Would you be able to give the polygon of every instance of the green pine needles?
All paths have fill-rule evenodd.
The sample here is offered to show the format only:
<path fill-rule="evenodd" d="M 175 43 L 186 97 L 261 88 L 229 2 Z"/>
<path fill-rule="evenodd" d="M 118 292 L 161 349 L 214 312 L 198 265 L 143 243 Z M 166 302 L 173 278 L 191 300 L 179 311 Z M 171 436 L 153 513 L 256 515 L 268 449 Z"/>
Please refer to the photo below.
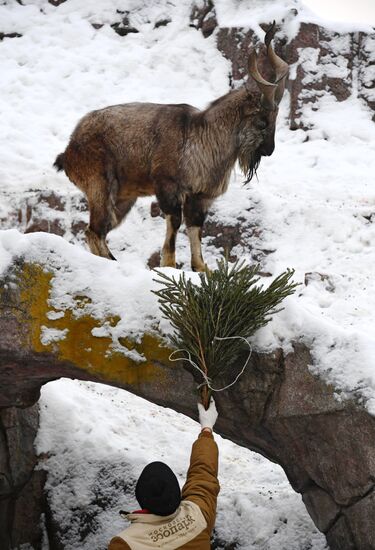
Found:
<path fill-rule="evenodd" d="M 216 270 L 199 273 L 200 285 L 194 284 L 182 273 L 178 279 L 157 271 L 159 277 L 156 281 L 162 285 L 161 290 L 153 291 L 158 297 L 159 305 L 164 317 L 168 319 L 175 330 L 170 339 L 174 348 L 184 350 L 184 356 L 191 359 L 205 374 L 211 381 L 229 371 L 241 353 L 248 349 L 243 338 L 248 339 L 261 327 L 265 326 L 280 309 L 276 309 L 285 297 L 293 293 L 298 283 L 289 282 L 295 271 L 289 269 L 280 275 L 265 289 L 257 284 L 259 280 L 259 265 L 250 266 L 241 261 L 231 265 L 225 260 L 218 260 Z M 202 393 L 203 404 L 208 405 L 209 393 L 206 386 Z M 234 338 L 221 340 L 216 338 Z"/>

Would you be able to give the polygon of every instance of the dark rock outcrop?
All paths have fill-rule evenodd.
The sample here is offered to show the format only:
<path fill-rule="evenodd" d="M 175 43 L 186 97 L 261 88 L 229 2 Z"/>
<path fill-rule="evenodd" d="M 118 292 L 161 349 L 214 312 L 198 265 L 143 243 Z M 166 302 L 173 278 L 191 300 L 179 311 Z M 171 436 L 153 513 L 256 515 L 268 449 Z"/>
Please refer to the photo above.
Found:
<path fill-rule="evenodd" d="M 129 18 L 129 11 L 123 11 L 117 10 L 117 13 L 121 15 L 121 21 L 112 24 L 111 26 L 116 33 L 123 37 L 129 35 L 127 34 L 136 33 L 140 32 L 136 29 L 136 28 L 131 25 Z"/>
<path fill-rule="evenodd" d="M 49 3 L 56 7 L 57 7 L 61 4 L 67 1 L 65 0 L 48 0 Z"/>
<path fill-rule="evenodd" d="M 38 405 L 36 404 L 25 410 L 17 407 L 0 408 L 0 545 L 1 549 L 15 548 L 28 543 L 32 545 L 36 550 L 40 548 L 42 536 L 42 513 L 44 509 L 44 495 L 43 490 L 45 479 L 45 472 L 35 469 L 37 462 L 34 450 L 34 441 L 38 427 Z"/>
<path fill-rule="evenodd" d="M 6 38 L 17 38 L 22 37 L 22 34 L 15 32 L 10 33 L 6 33 L 0 32 L 0 41 L 4 40 Z"/>
<path fill-rule="evenodd" d="M 302 115 L 305 105 L 315 109 L 314 103 L 326 92 L 334 96 L 339 102 L 349 98 L 358 88 L 358 97 L 364 100 L 371 110 L 375 110 L 375 40 L 374 35 L 358 32 L 338 33 L 312 23 L 301 23 L 298 33 L 290 42 L 284 34 L 282 24 L 275 38 L 275 50 L 292 68 L 287 85 L 290 95 L 289 118 L 291 129 L 308 129 L 309 125 Z M 248 77 L 247 67 L 248 55 L 252 47 L 258 47 L 260 43 L 253 30 L 246 27 L 232 27 L 230 28 L 219 28 L 217 32 L 217 46 L 224 56 L 231 61 L 232 68 L 230 79 L 232 85 L 236 86 Z M 272 81 L 273 76 L 262 49 L 260 49 L 259 66 L 262 74 Z"/>
<path fill-rule="evenodd" d="M 88 216 L 87 202 L 83 194 L 74 190 L 70 193 L 47 190 L 43 191 L 31 190 L 23 194 L 21 198 L 15 193 L 0 194 L 4 214 L 0 218 L 0 229 L 16 228 L 25 233 L 41 232 L 52 233 L 61 236 L 68 240 L 84 239 L 84 232 L 87 226 Z"/>
<path fill-rule="evenodd" d="M 365 101 L 372 111 L 374 111 L 373 120 L 375 123 L 375 33 L 370 34 L 358 33 L 358 38 L 357 42 L 358 46 L 357 54 L 358 56 L 358 96 Z"/>
<path fill-rule="evenodd" d="M 286 357 L 280 350 L 267 354 L 253 354 L 249 368 L 234 387 L 216 397 L 220 414 L 217 431 L 235 442 L 258 452 L 283 467 L 294 489 L 301 494 L 306 507 L 318 528 L 325 533 L 332 550 L 367 550 L 375 547 L 375 525 L 372 519 L 375 512 L 374 472 L 375 460 L 375 419 L 354 401 L 336 401 L 333 388 L 310 373 L 309 365 L 312 361 L 308 350 L 300 343 Z M 102 338 L 92 337 L 90 319 L 81 320 L 71 317 L 66 319 L 70 334 L 79 331 L 83 347 L 90 341 L 91 351 L 84 355 L 79 348 L 80 342 L 68 339 L 43 348 L 40 344 L 40 333 L 48 306 L 49 276 L 35 266 L 19 263 L 9 272 L 1 284 L 11 289 L 6 296 L 7 309 L 0 308 L 3 324 L 12 332 L 0 331 L 0 391 L 3 406 L 28 406 L 37 398 L 39 385 L 60 375 L 70 376 L 104 382 L 124 388 L 151 401 L 195 417 L 195 383 L 191 374 L 182 367 L 168 362 L 168 350 L 160 350 L 157 338 L 144 339 L 138 348 L 147 358 L 146 364 L 135 364 L 124 356 L 121 361 L 108 355 L 109 341 L 103 347 Z M 28 475 L 16 477 L 3 493 L 8 496 L 8 509 L 13 510 L 10 504 L 15 495 L 14 487 L 27 486 L 35 460 L 28 443 L 32 457 L 27 460 L 16 457 L 23 465 L 20 471 L 28 470 Z M 14 523 L 22 520 L 8 512 Z M 23 377 L 24 384 L 15 384 Z M 27 284 L 28 293 L 22 292 Z"/>
<path fill-rule="evenodd" d="M 190 18 L 191 26 L 201 30 L 204 37 L 206 38 L 210 36 L 214 31 L 217 25 L 216 13 L 214 4 L 212 0 L 204 0 L 198 4 L 193 4 L 192 10 Z"/>

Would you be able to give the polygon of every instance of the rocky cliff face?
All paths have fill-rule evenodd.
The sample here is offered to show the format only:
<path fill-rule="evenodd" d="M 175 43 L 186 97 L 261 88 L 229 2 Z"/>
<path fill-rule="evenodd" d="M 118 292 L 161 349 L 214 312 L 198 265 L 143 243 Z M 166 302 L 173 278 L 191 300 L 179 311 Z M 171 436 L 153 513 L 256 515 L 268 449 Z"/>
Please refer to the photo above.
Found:
<path fill-rule="evenodd" d="M 317 100 L 326 92 L 333 95 L 339 102 L 349 98 L 354 93 L 374 110 L 375 100 L 374 77 L 374 37 L 361 32 L 340 34 L 311 23 L 302 23 L 295 38 L 289 41 L 281 32 L 276 39 L 275 50 L 292 67 L 287 88 L 290 93 L 289 115 L 290 127 L 293 130 L 300 128 L 307 130 L 310 126 L 304 115 L 304 108 L 317 109 Z M 258 40 L 253 30 L 244 28 L 219 28 L 217 38 L 218 49 L 232 62 L 232 81 L 234 85 L 247 76 L 247 58 L 249 50 Z M 271 79 L 265 58 L 261 56 L 259 64 L 262 68 L 262 74 Z"/>
<path fill-rule="evenodd" d="M 301 494 L 309 513 L 320 530 L 325 533 L 332 549 L 369 549 L 375 546 L 375 526 L 371 520 L 375 513 L 374 469 L 375 453 L 375 419 L 354 401 L 336 401 L 334 389 L 312 375 L 307 367 L 312 361 L 307 348 L 296 344 L 293 353 L 285 355 L 279 350 L 271 354 L 254 354 L 249 368 L 234 387 L 217 396 L 220 418 L 217 428 L 218 432 L 238 443 L 262 454 L 283 467 L 294 489 Z M 2 515 L 9 526 L 3 544 L 16 545 L 26 540 L 33 540 L 35 548 L 39 547 L 42 532 L 39 517 L 43 502 L 42 490 L 43 472 L 33 472 L 36 461 L 31 445 L 37 428 L 37 409 L 31 404 L 38 399 L 38 390 L 43 383 L 61 376 L 72 376 L 119 386 L 158 404 L 167 406 L 191 416 L 195 415 L 194 383 L 193 376 L 181 366 L 172 365 L 167 361 L 168 349 L 160 350 L 157 339 L 146 335 L 138 350 L 146 356 L 146 364 L 134 364 L 132 359 L 122 360 L 120 370 L 115 354 L 111 354 L 109 344 L 105 339 L 98 349 L 98 338 L 91 335 L 91 319 L 80 320 L 65 314 L 65 322 L 71 334 L 79 332 L 81 345 L 74 339 L 60 340 L 44 346 L 44 353 L 39 342 L 49 306 L 48 302 L 50 275 L 35 265 L 21 263 L 12 267 L 2 281 L 2 288 L 12 289 L 1 293 L 1 325 L 11 327 L 11 340 L 6 329 L 0 332 L 0 352 L 2 359 L 0 374 L 0 389 L 2 412 L 0 459 L 2 466 Z M 49 518 L 49 529 L 54 522 Z"/>
<path fill-rule="evenodd" d="M 43 488 L 45 480 L 45 473 L 41 470 L 36 470 L 37 458 L 35 454 L 33 445 L 38 427 L 38 403 L 26 408 L 21 408 L 14 406 L 0 409 L 0 548 L 15 548 L 27 543 L 31 544 L 35 548 L 39 548 L 43 537 L 43 521 L 44 499 Z"/>
<path fill-rule="evenodd" d="M 375 501 L 374 482 L 375 460 L 375 421 L 360 405 L 352 401 L 338 402 L 334 397 L 334 389 L 311 375 L 308 368 L 311 359 L 307 349 L 296 345 L 293 353 L 285 356 L 280 350 L 270 355 L 254 355 L 249 369 L 235 389 L 217 397 L 221 414 L 218 430 L 224 435 L 282 465 L 294 489 L 300 493 L 311 516 L 320 530 L 325 533 L 332 549 L 352 549 L 367 550 L 375 547 Z M 83 365 L 78 359 L 77 342 L 69 340 L 44 349 L 40 344 L 40 329 L 47 310 L 49 278 L 41 269 L 20 263 L 12 268 L 1 283 L 0 308 L 0 523 L 0 548 L 13 548 L 29 542 L 37 549 L 41 547 L 43 532 L 42 513 L 45 509 L 43 490 L 44 473 L 37 470 L 33 444 L 38 422 L 37 402 L 41 385 L 62 376 L 105 382 L 125 388 L 152 401 L 190 415 L 194 413 L 193 378 L 182 366 L 171 368 L 167 361 L 168 352 L 160 353 L 157 340 L 147 336 L 139 347 L 147 358 L 147 365 L 134 376 L 134 365 L 131 360 L 119 367 L 114 358 L 109 369 L 104 360 L 107 349 L 91 335 L 92 319 L 68 319 L 75 330 L 86 335 L 92 349 Z M 290 42 L 281 29 L 275 49 L 293 66 L 289 81 L 290 100 L 289 117 L 291 129 L 309 128 L 306 109 L 314 109 L 323 92 L 330 92 L 341 102 L 355 92 L 371 109 L 375 110 L 374 72 L 375 62 L 375 36 L 362 33 L 339 34 L 306 22 Z M 26 232 L 45 231 L 73 239 L 81 238 L 87 217 L 85 201 L 78 195 L 68 197 L 63 194 L 31 191 L 21 199 L 6 196 L 7 209 L 1 220 L 1 228 L 17 227 Z M 232 62 L 231 81 L 234 87 L 246 76 L 247 53 L 250 44 L 257 41 L 253 30 L 248 28 L 218 28 L 214 5 L 210 0 L 193 9 L 191 24 L 201 29 L 205 37 L 216 31 L 218 48 Z M 242 219 L 233 225 L 220 227 L 213 223 L 206 228 L 215 245 L 231 253 L 232 248 L 258 232 L 259 228 L 246 225 Z M 158 253 L 148 261 L 151 267 L 158 265 Z M 259 249 L 254 256 L 259 261 L 265 252 Z M 95 362 L 95 370 L 87 367 Z"/>

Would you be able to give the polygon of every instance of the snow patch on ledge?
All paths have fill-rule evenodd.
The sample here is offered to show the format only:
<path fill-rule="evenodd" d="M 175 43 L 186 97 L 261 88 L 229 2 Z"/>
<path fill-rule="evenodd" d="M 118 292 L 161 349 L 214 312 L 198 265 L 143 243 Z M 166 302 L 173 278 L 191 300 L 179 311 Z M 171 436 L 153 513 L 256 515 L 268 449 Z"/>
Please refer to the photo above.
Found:
<path fill-rule="evenodd" d="M 69 331 L 68 329 L 57 329 L 44 326 L 42 326 L 41 329 L 41 337 L 40 339 L 42 344 L 46 346 L 50 345 L 52 343 L 65 339 L 65 338 Z"/>
<path fill-rule="evenodd" d="M 138 340 L 146 333 L 167 337 L 173 331 L 169 322 L 162 318 L 156 296 L 150 291 L 158 288 L 156 273 L 146 269 L 111 261 L 95 256 L 78 246 L 69 244 L 60 237 L 41 233 L 22 235 L 16 230 L 0 231 L 0 257 L 7 258 L 2 270 L 21 257 L 27 262 L 37 263 L 53 273 L 49 303 L 57 311 L 71 310 L 75 316 L 88 315 L 103 323 L 92 334 L 97 337 L 112 337 L 113 349 L 126 354 L 138 362 L 144 359 L 136 350 L 126 350 L 119 342 L 120 336 Z M 311 351 L 313 359 L 312 371 L 334 385 L 341 398 L 353 398 L 365 405 L 371 413 L 375 413 L 375 338 L 353 328 L 341 326 L 334 320 L 318 316 L 308 304 L 308 296 L 297 290 L 296 294 L 287 298 L 284 302 L 285 309 L 276 314 L 271 322 L 254 336 L 252 344 L 260 351 L 269 352 L 281 346 L 285 353 L 293 351 L 293 342 L 304 342 Z M 64 331 L 54 331 L 49 327 L 44 327 L 42 343 L 46 344 L 64 338 Z M 114 328 L 109 325 L 107 319 L 114 316 L 118 319 Z M 78 306 L 75 299 L 77 295 L 89 298 Z M 165 271 L 178 277 L 180 271 L 164 267 Z M 189 277 L 198 282 L 198 274 L 190 272 L 184 272 Z M 267 287 L 272 279 L 265 277 L 259 282 Z"/>

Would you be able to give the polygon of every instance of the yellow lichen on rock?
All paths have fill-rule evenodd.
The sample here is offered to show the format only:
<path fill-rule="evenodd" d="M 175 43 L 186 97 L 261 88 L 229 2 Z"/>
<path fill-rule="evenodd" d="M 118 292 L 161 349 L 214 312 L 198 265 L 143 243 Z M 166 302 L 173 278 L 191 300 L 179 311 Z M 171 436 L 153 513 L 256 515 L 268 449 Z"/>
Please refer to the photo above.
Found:
<path fill-rule="evenodd" d="M 91 302 L 91 298 L 81 295 L 74 297 L 77 306 L 76 310 L 53 311 L 49 303 L 53 273 L 43 269 L 40 265 L 25 263 L 18 271 L 17 276 L 22 307 L 20 322 L 28 324 L 28 345 L 36 352 L 48 352 L 54 354 L 58 360 L 69 362 L 93 376 L 107 382 L 128 385 L 136 385 L 156 379 L 160 382 L 165 373 L 159 364 L 167 363 L 171 350 L 161 346 L 161 340 L 150 334 L 143 335 L 140 342 L 136 342 L 125 336 L 119 339 L 120 345 L 130 351 L 135 350 L 145 361 L 137 362 L 114 347 L 112 338 L 105 336 L 94 336 L 92 331 L 106 325 L 114 326 L 121 320 L 116 316 L 98 320 L 86 314 L 78 313 L 84 305 Z M 63 337 L 47 342 L 41 335 L 50 329 L 60 331 Z"/>

